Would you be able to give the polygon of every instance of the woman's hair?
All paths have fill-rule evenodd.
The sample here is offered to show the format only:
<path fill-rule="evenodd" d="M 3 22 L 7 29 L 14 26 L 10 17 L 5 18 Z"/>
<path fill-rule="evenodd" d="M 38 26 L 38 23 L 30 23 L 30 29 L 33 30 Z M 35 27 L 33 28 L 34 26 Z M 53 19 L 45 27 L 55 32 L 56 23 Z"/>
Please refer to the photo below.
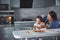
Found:
<path fill-rule="evenodd" d="M 42 21 L 42 17 L 40 16 L 35 17 L 38 18 Z"/>
<path fill-rule="evenodd" d="M 56 12 L 52 11 L 49 12 L 49 13 L 53 20 L 57 20 L 57 16 Z"/>

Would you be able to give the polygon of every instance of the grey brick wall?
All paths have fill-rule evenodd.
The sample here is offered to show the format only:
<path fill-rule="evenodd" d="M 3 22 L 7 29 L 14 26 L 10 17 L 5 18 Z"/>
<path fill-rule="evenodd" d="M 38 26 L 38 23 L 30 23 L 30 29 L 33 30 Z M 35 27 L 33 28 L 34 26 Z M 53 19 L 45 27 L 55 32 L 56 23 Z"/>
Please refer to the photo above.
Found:
<path fill-rule="evenodd" d="M 33 4 L 32 7 L 35 8 L 41 8 L 46 7 L 53 6 L 57 5 L 55 4 L 56 2 L 56 0 L 33 0 Z M 57 2 L 58 2 L 58 1 L 57 0 Z"/>
<path fill-rule="evenodd" d="M 24 8 L 16 9 L 15 12 L 15 16 L 14 16 L 17 21 L 18 21 L 24 18 L 28 18 L 35 19 L 36 16 L 43 15 L 47 15 L 49 11 L 53 11 L 52 10 L 56 12 L 59 18 L 60 14 L 60 6 L 54 6 L 54 7 L 42 8 Z"/>
<path fill-rule="evenodd" d="M 56 6 L 59 6 L 60 4 L 60 0 L 56 0 Z"/>
<path fill-rule="evenodd" d="M 44 0 L 33 0 L 33 4 L 32 7 L 35 8 L 39 8 L 44 7 Z"/>

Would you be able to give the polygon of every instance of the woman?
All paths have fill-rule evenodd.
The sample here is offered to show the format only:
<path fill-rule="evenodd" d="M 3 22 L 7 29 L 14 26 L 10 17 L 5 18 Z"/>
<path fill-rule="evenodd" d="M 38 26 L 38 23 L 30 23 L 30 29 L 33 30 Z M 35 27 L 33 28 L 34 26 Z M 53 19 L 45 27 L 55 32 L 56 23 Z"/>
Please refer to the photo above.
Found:
<path fill-rule="evenodd" d="M 57 19 L 57 15 L 54 11 L 50 11 L 47 16 L 48 24 L 47 26 L 46 24 L 47 28 L 52 29 L 60 28 L 59 27 L 59 23 Z M 55 39 L 51 37 L 47 37 L 42 40 L 55 40 Z"/>
<path fill-rule="evenodd" d="M 59 28 L 59 23 L 57 19 L 57 15 L 54 11 L 50 11 L 48 14 L 47 18 L 48 22 L 48 25 L 50 26 L 46 27 L 52 29 Z"/>

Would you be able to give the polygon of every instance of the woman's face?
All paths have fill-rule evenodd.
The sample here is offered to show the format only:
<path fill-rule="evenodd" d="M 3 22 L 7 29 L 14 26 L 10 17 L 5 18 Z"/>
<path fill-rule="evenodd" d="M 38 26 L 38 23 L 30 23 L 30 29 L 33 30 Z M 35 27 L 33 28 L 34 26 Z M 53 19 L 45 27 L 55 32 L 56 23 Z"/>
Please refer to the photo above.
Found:
<path fill-rule="evenodd" d="M 47 15 L 47 20 L 50 21 L 52 20 L 52 16 L 51 18 L 50 14 Z"/>
<path fill-rule="evenodd" d="M 36 18 L 36 23 L 40 24 L 41 20 L 38 18 Z"/>

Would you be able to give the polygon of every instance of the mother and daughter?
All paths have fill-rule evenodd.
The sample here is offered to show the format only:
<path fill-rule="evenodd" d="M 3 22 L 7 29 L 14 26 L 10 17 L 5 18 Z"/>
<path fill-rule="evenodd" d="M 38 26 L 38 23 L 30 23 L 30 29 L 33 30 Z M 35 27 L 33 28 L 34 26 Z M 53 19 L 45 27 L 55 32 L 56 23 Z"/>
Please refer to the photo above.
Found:
<path fill-rule="evenodd" d="M 42 17 L 41 16 L 38 16 L 36 17 L 36 23 L 35 22 L 33 27 L 33 31 L 38 32 L 41 31 L 40 29 L 42 29 L 42 28 L 56 29 L 56 28 L 59 28 L 59 23 L 57 19 L 57 15 L 56 12 L 53 11 L 50 11 L 47 16 L 47 19 L 46 20 L 47 20 L 47 23 L 46 23 L 42 21 Z M 35 38 L 35 40 L 39 40 L 38 38 Z M 43 40 L 43 39 L 40 38 L 40 40 Z M 47 40 L 47 39 L 44 39 L 44 40 Z M 49 38 L 48 40 L 50 40 Z M 51 39 L 51 40 L 53 40 Z"/>

